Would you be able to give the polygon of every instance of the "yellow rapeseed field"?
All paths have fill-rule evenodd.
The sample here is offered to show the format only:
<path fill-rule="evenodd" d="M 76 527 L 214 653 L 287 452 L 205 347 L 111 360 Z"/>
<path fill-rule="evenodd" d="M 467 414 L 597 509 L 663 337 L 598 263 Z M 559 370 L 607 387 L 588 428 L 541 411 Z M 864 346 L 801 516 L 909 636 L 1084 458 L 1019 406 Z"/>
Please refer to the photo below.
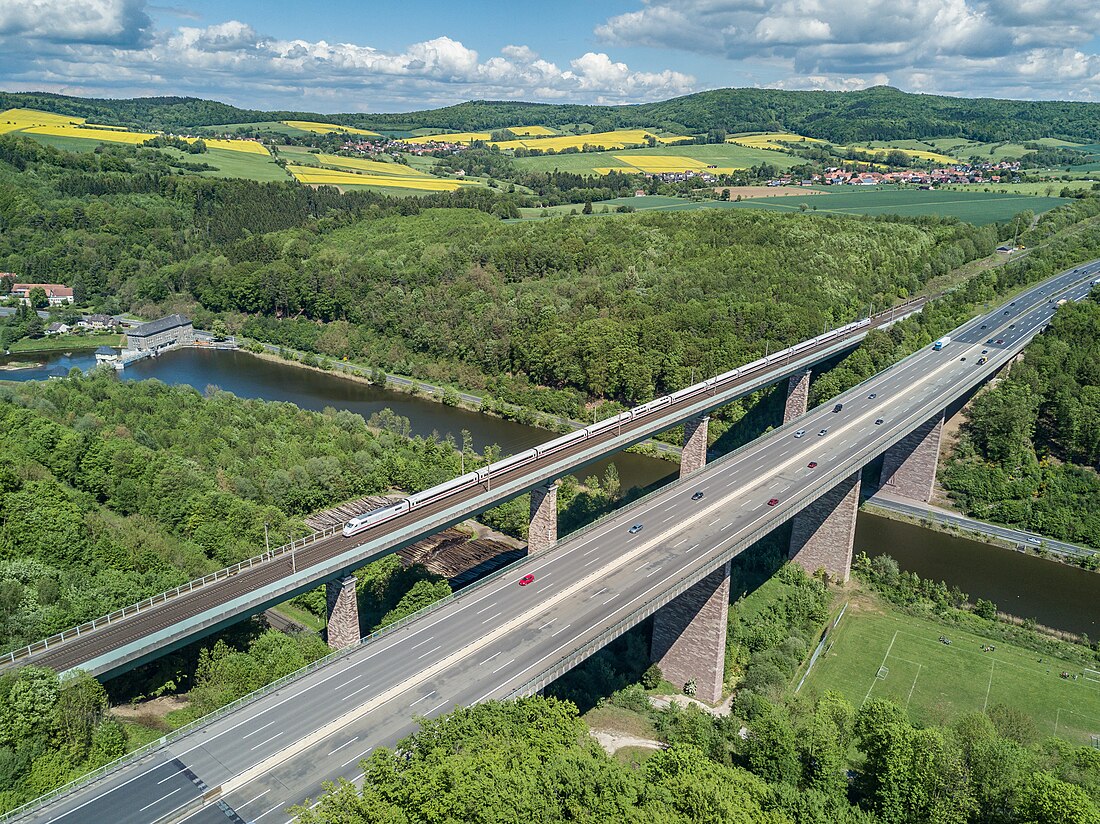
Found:
<path fill-rule="evenodd" d="M 518 136 L 548 136 L 555 135 L 556 132 L 544 126 L 513 126 L 507 130 Z"/>
<path fill-rule="evenodd" d="M 222 149 L 226 150 L 259 155 L 270 156 L 268 149 L 262 144 L 258 142 L 250 140 L 239 140 L 211 139 L 203 138 L 204 142 L 208 148 Z"/>
<path fill-rule="evenodd" d="M 413 189 L 424 191 L 454 191 L 464 185 L 475 185 L 464 181 L 446 180 L 429 177 L 400 177 L 388 175 L 360 174 L 316 167 L 288 165 L 287 169 L 300 182 L 305 184 L 342 186 L 351 185 L 367 185 L 383 187 Z"/>
<path fill-rule="evenodd" d="M 0 113 L 0 132 L 14 131 L 36 126 L 55 125 L 61 126 L 76 125 L 82 125 L 87 121 L 83 118 L 62 115 L 25 108 L 13 108 Z"/>
<path fill-rule="evenodd" d="M 455 132 L 457 133 L 437 134 L 433 134 L 416 137 L 406 138 L 405 142 L 413 144 L 424 144 L 432 142 L 463 143 L 471 143 L 475 141 L 488 141 L 492 135 L 488 132 Z"/>
<path fill-rule="evenodd" d="M 302 130 L 320 134 L 337 133 L 344 133 L 355 134 L 365 136 L 378 136 L 378 133 L 371 131 L 342 125 L 308 121 L 287 120 L 282 122 L 287 125 Z"/>
<path fill-rule="evenodd" d="M 320 163 L 327 166 L 335 166 L 349 168 L 374 174 L 387 175 L 402 177 L 432 177 L 425 172 L 397 163 L 382 162 L 359 158 L 352 158 L 323 154 L 315 155 Z"/>
<path fill-rule="evenodd" d="M 97 140 L 104 142 L 120 143 L 136 145 L 158 136 L 150 133 L 141 133 L 108 129 L 101 129 L 59 125 L 46 125 L 44 126 L 35 126 L 23 129 L 24 133 Z"/>
<path fill-rule="evenodd" d="M 582 135 L 563 136 L 535 139 L 500 141 L 491 144 L 503 149 L 524 148 L 561 151 L 566 148 L 581 148 L 586 145 L 599 147 L 605 149 L 619 149 L 646 144 L 648 136 L 654 133 L 641 129 L 620 130 Z M 658 143 L 667 144 L 691 139 L 682 136 L 658 137 L 654 136 Z"/>
<path fill-rule="evenodd" d="M 783 150 L 787 148 L 781 143 L 797 143 L 801 142 L 814 143 L 826 143 L 826 141 L 792 133 L 758 133 L 760 134 L 738 135 L 727 137 L 727 142 L 752 148 L 765 148 Z"/>
<path fill-rule="evenodd" d="M 915 159 L 926 160 L 936 163 L 949 164 L 957 163 L 958 159 L 936 152 L 909 148 L 902 146 L 883 146 L 870 148 L 854 146 L 856 147 L 837 147 L 843 149 L 847 149 L 872 159 L 878 152 L 887 152 L 895 150 L 903 152 Z"/>

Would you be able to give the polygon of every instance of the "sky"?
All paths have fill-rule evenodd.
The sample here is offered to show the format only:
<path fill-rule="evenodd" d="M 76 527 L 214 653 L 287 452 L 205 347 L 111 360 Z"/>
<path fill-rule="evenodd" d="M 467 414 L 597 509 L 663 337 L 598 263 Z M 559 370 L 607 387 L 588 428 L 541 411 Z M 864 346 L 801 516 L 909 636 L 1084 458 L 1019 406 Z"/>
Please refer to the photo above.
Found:
<path fill-rule="evenodd" d="M 408 0 L 382 3 L 375 0 L 163 0 L 0 0 L 0 89 L 105 97 L 165 95 L 198 96 L 249 108 L 325 112 L 390 112 L 433 108 L 473 99 L 615 104 L 649 102 L 713 88 L 738 87 L 847 90 L 886 84 L 908 91 L 963 96 L 1100 101 L 1100 0 L 513 0 Z"/>

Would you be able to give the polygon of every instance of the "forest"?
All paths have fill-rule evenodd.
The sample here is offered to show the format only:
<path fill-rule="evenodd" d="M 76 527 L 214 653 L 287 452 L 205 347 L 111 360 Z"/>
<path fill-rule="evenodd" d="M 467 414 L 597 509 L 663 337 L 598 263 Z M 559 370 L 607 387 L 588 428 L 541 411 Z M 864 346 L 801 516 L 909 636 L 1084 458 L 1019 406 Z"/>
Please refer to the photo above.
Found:
<path fill-rule="evenodd" d="M 942 482 L 959 506 L 971 516 L 1032 530 L 1048 536 L 1100 548 L 1100 320 L 1100 289 L 1088 301 L 1060 307 L 1046 332 L 1035 338 L 1025 351 L 1023 360 L 1012 367 L 1007 376 L 977 396 L 968 410 L 958 447 L 942 474 Z"/>
<path fill-rule="evenodd" d="M 1100 130 L 1100 106 L 1090 103 L 962 98 L 906 93 L 885 85 L 851 92 L 791 91 L 753 88 L 706 91 L 660 102 L 625 106 L 542 104 L 499 101 L 473 101 L 438 109 L 396 114 L 329 114 L 241 109 L 214 101 L 175 97 L 156 97 L 127 100 L 88 99 L 43 93 L 0 93 L 0 110 L 15 107 L 37 108 L 80 117 L 100 124 L 180 131 L 196 126 L 273 121 L 291 119 L 339 123 L 363 128 L 403 131 L 424 128 L 463 131 L 495 129 L 510 125 L 556 125 L 588 123 L 597 131 L 625 128 L 656 128 L 682 134 L 721 132 L 790 131 L 842 145 L 854 141 L 957 137 L 987 142 L 1032 140 L 1048 136 L 1092 144 Z"/>

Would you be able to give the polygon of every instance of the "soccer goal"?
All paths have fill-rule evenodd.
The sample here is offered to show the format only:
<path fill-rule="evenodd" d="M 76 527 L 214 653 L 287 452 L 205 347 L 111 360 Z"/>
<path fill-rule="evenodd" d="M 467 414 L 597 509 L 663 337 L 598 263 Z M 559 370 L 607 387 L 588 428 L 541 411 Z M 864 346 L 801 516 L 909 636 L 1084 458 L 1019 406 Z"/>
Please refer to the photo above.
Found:
<path fill-rule="evenodd" d="M 889 672 L 889 668 L 885 666 L 880 666 L 877 673 L 877 679 L 884 680 L 888 676 Z"/>

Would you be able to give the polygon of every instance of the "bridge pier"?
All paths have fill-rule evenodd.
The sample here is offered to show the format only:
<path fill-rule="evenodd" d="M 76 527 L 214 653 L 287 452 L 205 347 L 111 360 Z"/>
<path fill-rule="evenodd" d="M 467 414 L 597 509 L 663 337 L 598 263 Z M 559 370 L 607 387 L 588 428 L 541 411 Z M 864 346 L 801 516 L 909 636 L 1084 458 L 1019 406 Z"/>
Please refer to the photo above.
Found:
<path fill-rule="evenodd" d="M 684 442 L 681 457 L 679 477 L 682 478 L 706 466 L 708 439 L 709 415 L 701 415 L 684 421 Z"/>
<path fill-rule="evenodd" d="M 530 517 L 528 535 L 528 555 L 532 555 L 547 549 L 557 541 L 557 496 L 558 484 L 556 480 L 551 480 L 531 490 Z"/>
<path fill-rule="evenodd" d="M 680 688 L 693 679 L 696 683 L 696 697 L 710 703 L 718 703 L 722 697 L 730 584 L 730 566 L 728 562 L 669 602 L 654 614 L 651 648 L 651 658 L 660 668 L 665 679 Z"/>
<path fill-rule="evenodd" d="M 326 595 L 328 619 L 327 626 L 327 641 L 331 649 L 342 649 L 358 643 L 361 637 L 360 632 L 356 591 L 356 578 L 352 575 L 346 575 L 334 581 L 326 582 Z"/>
<path fill-rule="evenodd" d="M 941 412 L 908 435 L 884 453 L 880 482 L 880 488 L 917 501 L 927 502 L 931 500 L 938 466 L 938 459 L 945 413 Z"/>
<path fill-rule="evenodd" d="M 796 515 L 793 519 L 789 558 L 799 564 L 810 574 L 822 568 L 834 580 L 847 582 L 850 573 L 860 488 L 860 472 L 858 471 L 839 483 Z"/>
<path fill-rule="evenodd" d="M 784 412 L 783 423 L 787 423 L 804 414 L 808 410 L 809 387 L 811 376 L 811 370 L 806 370 L 798 374 L 791 376 L 788 381 L 787 397 Z"/>

